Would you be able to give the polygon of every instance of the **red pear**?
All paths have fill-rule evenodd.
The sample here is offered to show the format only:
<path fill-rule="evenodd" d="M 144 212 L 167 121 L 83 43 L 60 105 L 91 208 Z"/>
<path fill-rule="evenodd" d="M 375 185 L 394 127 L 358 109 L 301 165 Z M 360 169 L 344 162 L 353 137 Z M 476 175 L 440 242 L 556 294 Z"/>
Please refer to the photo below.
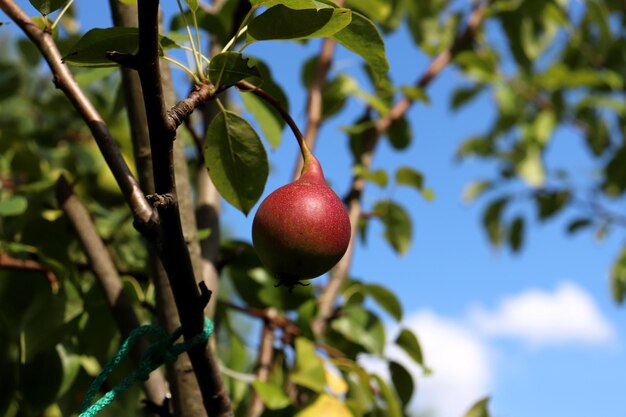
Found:
<path fill-rule="evenodd" d="M 253 221 L 252 232 L 253 245 L 261 261 L 274 275 L 279 281 L 277 285 L 285 285 L 291 288 L 303 279 L 315 278 L 330 270 L 342 257 L 346 251 L 350 241 L 351 231 L 350 221 L 343 203 L 326 182 L 319 162 L 308 150 L 303 149 L 304 167 L 299 179 L 274 191 L 261 203 Z"/>

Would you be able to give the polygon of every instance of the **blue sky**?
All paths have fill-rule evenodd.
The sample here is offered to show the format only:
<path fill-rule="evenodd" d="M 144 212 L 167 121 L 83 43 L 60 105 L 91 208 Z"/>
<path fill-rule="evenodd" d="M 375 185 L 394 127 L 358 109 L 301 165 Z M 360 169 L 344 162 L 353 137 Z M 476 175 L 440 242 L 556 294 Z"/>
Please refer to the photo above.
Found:
<path fill-rule="evenodd" d="M 446 70 L 430 87 L 431 105 L 415 104 L 409 114 L 415 138 L 409 150 L 399 154 L 383 142 L 375 157 L 373 169 L 410 165 L 423 172 L 437 199 L 427 203 L 413 190 L 396 188 L 392 194 L 409 210 L 414 223 L 414 241 L 408 254 L 397 257 L 382 239 L 382 228 L 374 225 L 370 228 L 368 246 L 358 245 L 352 275 L 370 282 L 382 283 L 398 294 L 405 310 L 405 325 L 415 329 L 424 347 L 425 359 L 434 372 L 430 377 L 418 376 L 416 409 L 440 417 L 460 417 L 475 399 L 491 394 L 494 417 L 587 417 L 591 415 L 613 417 L 624 416 L 623 380 L 626 369 L 625 330 L 626 311 L 614 305 L 609 295 L 608 270 L 623 240 L 616 232 L 600 243 L 584 232 L 572 239 L 563 233 L 563 217 L 544 225 L 533 220 L 522 254 L 514 255 L 507 250 L 495 251 L 489 246 L 480 222 L 482 202 L 467 206 L 462 201 L 462 191 L 469 181 L 493 174 L 493 166 L 478 162 L 455 163 L 453 154 L 461 139 L 484 130 L 495 111 L 490 97 L 483 93 L 472 105 L 456 115 L 448 110 L 449 95 L 463 80 L 453 69 Z M 245 52 L 264 57 L 274 70 L 274 76 L 288 91 L 293 116 L 304 129 L 304 90 L 300 83 L 299 62 L 319 51 L 319 41 L 304 46 L 287 42 L 272 42 L 250 46 Z M 345 113 L 324 126 L 316 152 L 329 179 L 340 196 L 346 191 L 350 177 L 347 144 L 338 128 L 351 122 L 361 107 L 353 100 Z M 430 62 L 414 48 L 405 29 L 386 39 L 392 77 L 396 83 L 411 84 Z M 297 153 L 295 142 L 286 131 L 282 148 L 269 154 L 272 172 L 265 194 L 289 180 Z M 586 158 L 573 131 L 559 130 L 553 139 L 550 157 L 577 166 Z M 107 2 L 76 1 L 83 16 L 83 29 L 108 25 Z M 225 205 L 224 222 L 231 235 L 249 240 L 253 213 L 247 218 Z M 359 58 L 341 49 L 337 51 L 336 68 L 354 70 L 360 65 Z M 387 194 L 371 185 L 364 196 L 366 205 Z M 31 14 L 35 14 L 26 1 L 20 1 Z M 391 349 L 389 355 L 396 357 L 400 354 Z M 376 360 L 369 363 L 376 370 Z"/>

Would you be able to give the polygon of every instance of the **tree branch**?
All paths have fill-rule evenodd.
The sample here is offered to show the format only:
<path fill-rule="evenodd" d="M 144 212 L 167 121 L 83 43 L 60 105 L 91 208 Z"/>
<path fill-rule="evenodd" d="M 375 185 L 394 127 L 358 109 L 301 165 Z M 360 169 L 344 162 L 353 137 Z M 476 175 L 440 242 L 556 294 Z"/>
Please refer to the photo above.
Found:
<path fill-rule="evenodd" d="M 333 312 L 335 302 L 343 285 L 347 279 L 354 252 L 354 244 L 358 231 L 358 221 L 361 215 L 361 196 L 366 183 L 362 177 L 355 176 L 352 181 L 351 188 L 346 197 L 350 219 L 352 227 L 351 241 L 346 253 L 331 273 L 330 280 L 323 290 L 318 299 L 318 313 L 312 324 L 313 330 L 317 337 L 321 337 Z M 439 54 L 416 82 L 417 87 L 424 89 L 436 78 L 451 61 L 457 53 L 473 40 L 485 16 L 486 7 L 494 0 L 488 0 L 487 2 L 477 3 L 470 14 L 467 24 L 463 32 L 458 35 L 449 49 Z M 376 121 L 373 128 L 367 132 L 364 141 L 364 149 L 358 163 L 367 169 L 371 166 L 372 156 L 381 136 L 397 121 L 405 115 L 414 101 L 409 97 L 405 96 L 397 102 L 387 114 Z"/>
<path fill-rule="evenodd" d="M 173 155 L 173 142 L 176 138 L 176 131 L 169 118 L 165 107 L 158 53 L 158 20 L 159 2 L 154 0 L 138 0 L 139 35 L 138 70 L 142 87 L 150 137 L 155 185 L 155 191 L 160 195 L 171 195 L 174 204 L 158 207 L 161 223 L 161 231 L 157 247 L 168 275 L 173 294 L 176 301 L 185 338 L 190 339 L 202 331 L 204 324 L 203 310 L 205 305 L 201 303 L 201 298 L 195 278 L 189 253 L 183 233 L 177 201 Z M 225 392 L 216 360 L 207 343 L 204 343 L 188 352 L 201 390 L 204 404 L 209 416 L 232 416 L 230 401 Z"/>
<path fill-rule="evenodd" d="M 39 262 L 31 259 L 19 259 L 0 251 L 0 269 L 6 269 L 23 270 L 39 272 L 43 273 L 46 277 L 53 289 L 58 289 L 59 285 L 58 278 L 51 269 Z"/>
<path fill-rule="evenodd" d="M 75 231 L 87 256 L 93 272 L 103 291 L 112 315 L 123 338 L 128 337 L 132 330 L 138 328 L 140 324 L 132 305 L 125 292 L 112 258 L 97 232 L 89 213 L 73 192 L 65 177 L 61 175 L 56 184 L 57 200 Z M 167 383 L 160 369 L 155 369 L 143 384 L 144 391 L 149 402 L 158 406 L 163 406 L 168 396 Z M 132 350 L 131 355 L 135 364 L 139 364 L 149 344 L 145 338 L 141 338 Z"/>
<path fill-rule="evenodd" d="M 14 21 L 39 49 L 51 69 L 56 87 L 61 89 L 85 121 L 116 180 L 126 200 L 132 211 L 136 227 L 140 228 L 147 232 L 153 230 L 158 221 L 156 214 L 145 198 L 142 191 L 123 158 L 105 122 L 93 105 L 79 87 L 68 67 L 63 63 L 61 55 L 50 33 L 39 29 L 25 12 L 12 0 L 0 0 L 0 8 Z"/>
<path fill-rule="evenodd" d="M 275 326 L 272 319 L 265 320 L 261 332 L 260 345 L 259 345 L 255 375 L 256 379 L 263 382 L 267 382 L 269 378 L 272 363 L 274 355 Z M 246 417 L 260 417 L 265 409 L 264 402 L 254 389 L 252 395 L 246 415 Z M 271 308 L 266 311 L 268 316 L 277 315 L 276 309 Z"/>
<path fill-rule="evenodd" d="M 323 111 L 322 104 L 322 92 L 330 67 L 336 44 L 334 40 L 330 38 L 323 39 L 321 50 L 315 70 L 313 82 L 308 91 L 307 106 L 307 124 L 304 135 L 305 142 L 311 150 L 313 149 L 322 123 L 322 115 Z M 300 177 L 303 166 L 303 159 L 299 154 L 298 156 L 293 175 L 294 180 Z"/>

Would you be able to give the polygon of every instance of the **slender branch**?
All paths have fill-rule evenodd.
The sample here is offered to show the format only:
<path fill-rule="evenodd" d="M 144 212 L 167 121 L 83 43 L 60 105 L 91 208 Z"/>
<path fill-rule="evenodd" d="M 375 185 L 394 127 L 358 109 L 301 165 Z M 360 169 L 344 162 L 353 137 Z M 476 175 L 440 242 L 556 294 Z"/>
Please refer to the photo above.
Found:
<path fill-rule="evenodd" d="M 124 291 L 123 285 L 108 250 L 98 234 L 88 211 L 74 194 L 69 184 L 62 174 L 56 184 L 57 200 L 75 231 L 86 254 L 94 274 L 104 293 L 108 306 L 121 334 L 125 338 L 135 329 L 141 325 L 135 313 L 131 302 Z M 168 396 L 167 383 L 164 376 L 157 368 L 143 384 L 144 391 L 149 402 L 158 406 L 164 405 Z M 132 350 L 132 358 L 137 365 L 141 362 L 143 354 L 149 346 L 147 339 L 141 338 Z"/>
<path fill-rule="evenodd" d="M 59 285 L 59 282 L 57 277 L 52 270 L 40 262 L 30 259 L 19 259 L 0 251 L 0 269 L 4 269 L 25 270 L 29 271 L 42 272 L 46 277 L 53 289 L 58 289 Z"/>
<path fill-rule="evenodd" d="M 62 61 L 62 57 L 50 33 L 37 27 L 26 13 L 12 0 L 0 0 L 0 7 L 22 30 L 38 48 L 49 65 L 57 88 L 61 89 L 85 121 L 95 139 L 125 198 L 132 211 L 136 227 L 140 228 L 147 232 L 153 230 L 158 221 L 156 214 L 145 198 L 141 189 L 122 156 L 104 120 L 80 88 L 69 69 Z"/>
<path fill-rule="evenodd" d="M 329 281 L 318 298 L 318 313 L 312 324 L 313 331 L 319 339 L 322 335 L 328 322 L 332 316 L 335 302 L 339 295 L 340 291 L 348 276 L 354 252 L 354 246 L 358 231 L 358 221 L 362 213 L 361 196 L 366 183 L 362 177 L 355 176 L 352 181 L 351 188 L 346 197 L 352 229 L 351 241 L 345 255 L 333 270 Z M 488 0 L 487 2 L 477 3 L 470 14 L 467 24 L 463 32 L 458 35 L 449 49 L 439 54 L 432 62 L 416 82 L 417 87 L 424 89 L 436 78 L 451 61 L 467 44 L 473 40 L 485 16 L 486 7 L 495 0 Z M 368 131 L 365 137 L 363 151 L 358 162 L 367 169 L 371 165 L 373 153 L 381 137 L 393 124 L 405 115 L 413 103 L 411 97 L 405 96 L 397 102 L 387 114 L 376 121 L 373 128 Z"/>
<path fill-rule="evenodd" d="M 308 91 L 307 108 L 307 125 L 305 130 L 304 139 L 310 149 L 313 149 L 322 123 L 322 115 L 323 111 L 322 102 L 322 92 L 330 67 L 336 44 L 331 38 L 326 38 L 323 42 L 321 50 L 315 70 L 313 81 Z M 294 180 L 299 177 L 303 166 L 303 159 L 299 157 L 297 160 L 293 175 Z"/>
<path fill-rule="evenodd" d="M 173 142 L 176 137 L 176 131 L 173 127 L 165 107 L 158 53 L 159 34 L 158 29 L 159 2 L 154 0 L 138 0 L 139 39 L 139 75 L 142 87 L 152 150 L 153 170 L 156 194 L 172 196 L 173 204 L 158 207 L 161 223 L 161 232 L 157 246 L 169 279 L 178 310 L 185 338 L 190 339 L 202 331 L 204 325 L 203 310 L 205 306 L 198 289 L 189 253 L 183 233 L 177 201 L 173 155 Z M 232 416 L 230 401 L 225 391 L 216 359 L 206 342 L 205 343 L 189 351 L 189 356 L 202 393 L 203 403 L 210 417 Z"/>
<path fill-rule="evenodd" d="M 173 106 L 167 113 L 169 128 L 174 130 L 184 122 L 197 107 L 215 98 L 224 88 L 223 86 L 217 91 L 213 85 L 206 83 L 208 84 L 196 85 L 187 98 L 180 101 Z"/>
<path fill-rule="evenodd" d="M 274 354 L 275 326 L 272 320 L 269 319 L 264 321 L 261 331 L 261 335 L 255 372 L 256 379 L 262 382 L 267 382 L 269 377 Z M 260 417 L 265 409 L 264 402 L 254 389 L 247 412 L 245 417 Z M 269 317 L 278 315 L 277 309 L 269 308 L 266 313 Z"/>

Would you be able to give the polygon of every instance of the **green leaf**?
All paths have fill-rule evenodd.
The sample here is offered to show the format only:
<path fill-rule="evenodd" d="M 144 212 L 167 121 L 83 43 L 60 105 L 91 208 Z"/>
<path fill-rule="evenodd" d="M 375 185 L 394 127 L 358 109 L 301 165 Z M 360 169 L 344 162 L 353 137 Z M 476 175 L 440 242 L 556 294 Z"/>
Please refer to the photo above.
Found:
<path fill-rule="evenodd" d="M 248 243 L 239 241 L 231 241 L 222 245 L 221 252 L 225 258 L 234 260 L 228 264 L 226 271 L 237 293 L 249 307 L 264 309 L 272 307 L 282 311 L 290 311 L 298 308 L 313 296 L 312 286 L 296 286 L 291 293 L 275 286 L 276 280 L 263 266 L 252 246 Z"/>
<path fill-rule="evenodd" d="M 592 220 L 588 218 L 579 218 L 572 221 L 568 224 L 567 229 L 568 234 L 573 234 L 578 232 L 582 229 L 587 228 L 593 224 Z"/>
<path fill-rule="evenodd" d="M 603 184 L 603 188 L 608 195 L 613 196 L 621 195 L 626 189 L 626 146 L 621 146 L 611 157 L 605 167 L 605 180 Z"/>
<path fill-rule="evenodd" d="M 545 182 L 545 172 L 542 159 L 542 155 L 540 147 L 535 145 L 529 145 L 526 149 L 525 155 L 521 161 L 517 163 L 516 168 L 517 173 L 529 186 L 537 188 L 542 186 Z"/>
<path fill-rule="evenodd" d="M 343 402 L 328 394 L 324 393 L 319 395 L 316 400 L 301 411 L 296 414 L 295 417 L 320 417 L 324 416 L 329 417 L 353 417 L 353 415 Z"/>
<path fill-rule="evenodd" d="M 44 16 L 49 14 L 54 11 L 59 9 L 65 5 L 69 0 L 29 0 L 32 5 Z"/>
<path fill-rule="evenodd" d="M 621 252 L 618 258 L 614 263 L 612 267 L 610 277 L 611 287 L 611 291 L 613 298 L 618 304 L 622 304 L 626 298 L 626 247 L 623 247 Z"/>
<path fill-rule="evenodd" d="M 539 219 L 543 221 L 546 220 L 555 215 L 564 208 L 566 204 L 570 201 L 571 193 L 567 190 L 561 190 L 557 191 L 540 191 L 535 194 L 535 202 L 537 207 Z"/>
<path fill-rule="evenodd" d="M 20 400 L 32 407 L 41 409 L 54 402 L 63 383 L 63 364 L 56 349 L 53 347 L 36 356 L 20 367 L 19 376 L 19 389 L 21 393 Z M 42 383 L 42 376 L 45 376 L 45 383 Z"/>
<path fill-rule="evenodd" d="M 465 413 L 464 417 L 489 417 L 490 415 L 488 409 L 489 397 L 485 397 L 477 402 Z"/>
<path fill-rule="evenodd" d="M 524 227 L 525 225 L 523 217 L 516 217 L 511 224 L 509 231 L 509 243 L 511 248 L 514 252 L 518 252 L 521 248 L 523 243 L 524 231 Z"/>
<path fill-rule="evenodd" d="M 405 116 L 393 122 L 390 127 L 387 131 L 386 134 L 389 140 L 390 145 L 397 150 L 403 150 L 407 148 L 411 142 L 412 136 L 411 128 L 409 122 Z"/>
<path fill-rule="evenodd" d="M 403 408 L 406 408 L 413 394 L 415 384 L 411 375 L 404 366 L 394 361 L 389 361 L 389 369 L 392 381 L 399 398 L 403 405 Z"/>
<path fill-rule="evenodd" d="M 212 58 L 209 65 L 208 72 L 209 80 L 216 86 L 231 86 L 242 80 L 250 79 L 254 79 L 253 83 L 258 84 L 261 79 L 261 75 L 258 69 L 250 63 L 248 58 L 244 57 L 240 52 L 225 52 L 217 55 Z"/>
<path fill-rule="evenodd" d="M 463 201 L 466 203 L 472 203 L 475 199 L 486 191 L 492 188 L 493 184 L 489 181 L 477 181 L 469 184 L 465 189 L 463 193 Z"/>
<path fill-rule="evenodd" d="M 284 125 L 281 118 L 277 118 L 270 108 L 268 108 L 265 102 L 251 93 L 247 93 L 243 92 L 241 95 L 242 100 L 247 111 L 248 111 L 253 115 L 270 146 L 275 149 L 282 143 L 282 133 Z"/>
<path fill-rule="evenodd" d="M 410 246 L 412 238 L 412 223 L 408 214 L 404 208 L 389 200 L 384 201 L 379 201 L 374 207 L 374 214 L 378 216 L 385 226 L 385 238 L 396 252 L 401 255 L 405 254 L 408 250 Z"/>
<path fill-rule="evenodd" d="M 402 86 L 401 89 L 402 93 L 409 99 L 415 101 L 422 102 L 426 104 L 430 104 L 431 102 L 430 98 L 427 92 L 423 88 L 416 86 Z"/>
<path fill-rule="evenodd" d="M 20 68 L 9 62 L 0 62 L 0 100 L 4 100 L 12 98 L 18 93 L 22 84 L 22 78 L 20 74 Z"/>
<path fill-rule="evenodd" d="M 290 405 L 291 401 L 282 388 L 273 384 L 263 382 L 259 380 L 254 380 L 252 385 L 266 407 L 271 410 L 277 410 L 282 409 Z"/>
<path fill-rule="evenodd" d="M 431 201 L 434 197 L 432 190 L 423 187 L 424 179 L 423 174 L 411 167 L 404 166 L 399 168 L 396 172 L 396 183 L 399 185 L 403 185 L 415 188 L 426 200 Z"/>
<path fill-rule="evenodd" d="M 306 9 L 317 9 L 319 4 L 312 0 L 250 0 L 252 7 L 256 8 L 264 6 L 268 7 L 272 7 L 278 5 L 282 5 L 290 8 L 295 10 Z"/>
<path fill-rule="evenodd" d="M 189 9 L 195 12 L 198 8 L 199 7 L 198 0 L 184 0 L 187 5 Z"/>
<path fill-rule="evenodd" d="M 272 148 L 276 148 L 282 143 L 282 130 L 286 124 L 283 118 L 276 109 L 265 101 L 255 96 L 251 93 L 241 92 L 242 100 L 247 109 L 256 120 L 266 139 Z M 263 83 L 263 89 L 279 102 L 285 110 L 289 111 L 289 105 L 288 98 L 280 86 L 273 78 L 269 67 L 262 61 L 255 58 L 250 58 L 249 63 L 253 65 L 260 72 Z"/>
<path fill-rule="evenodd" d="M 392 11 L 392 7 L 389 1 L 385 0 L 348 0 L 345 5 L 352 9 L 356 9 L 360 12 L 367 15 L 374 20 L 381 23 L 386 21 L 389 17 Z"/>
<path fill-rule="evenodd" d="M 4 217 L 15 216 L 23 214 L 26 210 L 28 206 L 28 200 L 24 196 L 18 195 L 14 195 L 6 200 L 0 202 L 0 217 Z"/>
<path fill-rule="evenodd" d="M 352 14 L 349 9 L 341 8 L 305 9 L 295 10 L 279 4 L 272 7 L 253 19 L 248 26 L 248 36 L 251 41 L 289 39 L 304 39 L 320 37 L 329 37 L 347 26 L 351 22 Z"/>
<path fill-rule="evenodd" d="M 383 354 L 385 339 L 385 332 L 383 324 L 376 315 L 359 305 L 349 305 L 342 307 L 340 317 L 334 320 L 331 325 L 332 329 L 339 333 L 349 341 L 357 344 L 361 346 L 371 353 L 378 354 Z"/>
<path fill-rule="evenodd" d="M 104 29 L 98 28 L 92 29 L 84 34 L 62 59 L 65 63 L 78 66 L 97 67 L 107 67 L 119 65 L 106 57 L 108 52 L 116 52 L 126 54 L 136 54 L 138 50 L 138 45 L 139 35 L 138 28 L 128 27 L 113 27 Z M 176 42 L 169 38 L 160 35 L 159 53 L 161 57 L 164 50 L 170 49 L 179 46 Z"/>
<path fill-rule="evenodd" d="M 217 114 L 211 122 L 207 130 L 204 153 L 206 165 L 212 180 L 220 194 L 232 205 L 247 215 L 263 193 L 269 170 L 266 151 L 257 134 L 252 127 L 245 119 L 230 111 L 224 111 Z"/>
<path fill-rule="evenodd" d="M 365 60 L 372 70 L 376 81 L 382 81 L 389 69 L 389 65 L 386 56 L 384 42 L 380 33 L 374 24 L 366 17 L 356 12 L 352 12 L 352 18 L 348 26 L 333 35 L 332 38 L 349 50 L 359 55 Z"/>
<path fill-rule="evenodd" d="M 401 321 L 403 313 L 402 306 L 394 293 L 382 285 L 372 284 L 368 284 L 363 286 L 367 294 L 372 297 L 375 301 L 397 321 Z"/>
<path fill-rule="evenodd" d="M 302 337 L 298 337 L 295 341 L 295 349 L 296 351 L 295 364 L 290 376 L 291 381 L 296 384 L 310 389 L 320 394 L 324 389 L 326 384 L 325 371 L 322 359 L 315 353 L 315 346 L 312 341 Z"/>
<path fill-rule="evenodd" d="M 385 187 L 388 183 L 388 177 L 387 172 L 381 169 L 373 171 L 366 170 L 362 165 L 355 165 L 353 169 L 353 173 L 355 176 L 360 177 L 377 185 L 381 187 Z"/>
<path fill-rule="evenodd" d="M 472 87 L 464 88 L 459 88 L 455 90 L 452 96 L 450 105 L 453 110 L 457 110 L 470 102 L 475 99 L 478 94 L 483 91 L 484 87 L 483 85 L 478 84 Z"/>
<path fill-rule="evenodd" d="M 425 369 L 422 351 L 421 347 L 418 340 L 416 336 L 413 332 L 408 329 L 403 329 L 396 338 L 394 343 L 405 351 L 417 364 L 421 366 Z"/>
<path fill-rule="evenodd" d="M 483 214 L 482 222 L 492 245 L 497 246 L 501 244 L 504 236 L 504 228 L 501 219 L 502 212 L 509 201 L 508 197 L 502 197 L 493 201 L 488 205 Z"/>
<path fill-rule="evenodd" d="M 386 407 L 384 410 L 384 415 L 387 417 L 403 417 L 402 408 L 401 408 L 399 399 L 397 395 L 381 377 L 377 375 L 372 376 L 376 381 L 382 397 L 385 401 Z"/>

